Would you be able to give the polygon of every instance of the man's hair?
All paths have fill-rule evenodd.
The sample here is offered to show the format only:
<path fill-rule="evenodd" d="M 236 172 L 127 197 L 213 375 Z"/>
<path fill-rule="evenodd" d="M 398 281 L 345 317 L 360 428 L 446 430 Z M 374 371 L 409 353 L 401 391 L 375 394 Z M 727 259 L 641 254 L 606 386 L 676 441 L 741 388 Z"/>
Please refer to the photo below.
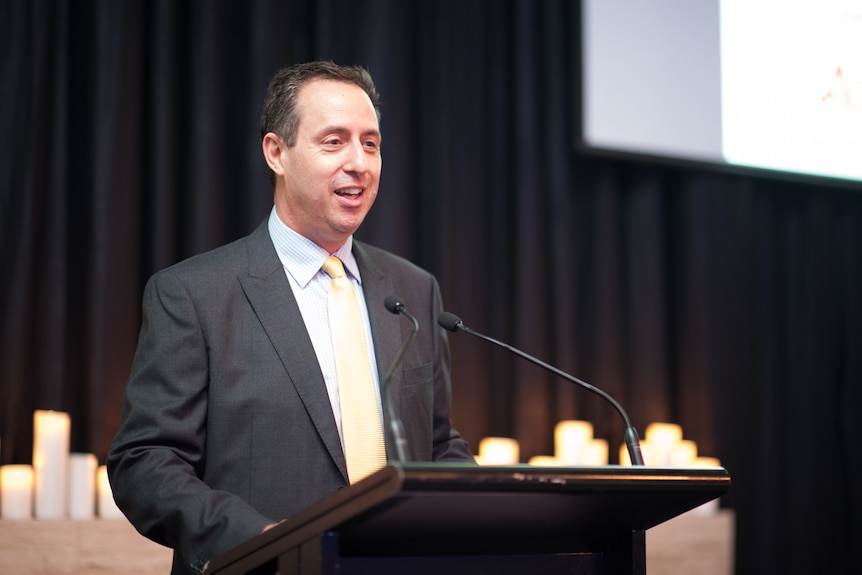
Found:
<path fill-rule="evenodd" d="M 322 79 L 340 81 L 356 85 L 367 94 L 373 106 L 379 122 L 381 116 L 379 95 L 369 72 L 361 66 L 342 66 L 329 61 L 312 61 L 283 68 L 277 71 L 270 82 L 264 99 L 260 122 L 260 132 L 261 142 L 267 133 L 272 132 L 280 136 L 288 147 L 293 147 L 296 143 L 299 120 L 299 112 L 297 108 L 297 97 L 301 88 L 310 81 Z M 274 175 L 270 170 L 270 178 L 274 185 Z"/>

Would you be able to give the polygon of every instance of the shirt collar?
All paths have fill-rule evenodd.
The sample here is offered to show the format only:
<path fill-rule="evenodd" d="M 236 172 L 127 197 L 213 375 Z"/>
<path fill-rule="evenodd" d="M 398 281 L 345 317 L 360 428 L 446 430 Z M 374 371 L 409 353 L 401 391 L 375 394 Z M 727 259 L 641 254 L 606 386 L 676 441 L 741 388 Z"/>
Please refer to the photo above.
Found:
<path fill-rule="evenodd" d="M 284 267 L 298 285 L 304 288 L 318 272 L 323 273 L 321 269 L 324 262 L 330 254 L 317 244 L 290 228 L 280 220 L 274 206 L 269 216 L 268 229 L 278 256 Z M 339 258 L 343 263 L 346 272 L 354 278 L 361 284 L 361 278 L 358 265 L 352 251 L 353 236 L 350 236 L 344 244 L 331 254 Z"/>

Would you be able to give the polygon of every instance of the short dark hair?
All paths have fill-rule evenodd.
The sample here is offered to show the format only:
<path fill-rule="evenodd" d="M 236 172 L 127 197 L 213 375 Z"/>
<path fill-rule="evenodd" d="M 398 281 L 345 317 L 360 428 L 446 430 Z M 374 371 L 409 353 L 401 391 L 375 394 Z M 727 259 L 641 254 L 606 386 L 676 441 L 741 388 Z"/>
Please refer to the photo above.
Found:
<path fill-rule="evenodd" d="M 301 87 L 313 80 L 323 79 L 340 81 L 356 85 L 367 94 L 373 106 L 379 122 L 381 117 L 380 108 L 380 98 L 370 73 L 362 66 L 342 66 L 329 61 L 313 61 L 283 68 L 277 71 L 270 82 L 264 99 L 260 122 L 260 136 L 261 142 L 267 133 L 272 132 L 280 136 L 288 147 L 293 147 L 296 143 L 299 118 L 297 107 L 297 97 Z M 270 170 L 270 179 L 274 184 L 274 175 Z"/>

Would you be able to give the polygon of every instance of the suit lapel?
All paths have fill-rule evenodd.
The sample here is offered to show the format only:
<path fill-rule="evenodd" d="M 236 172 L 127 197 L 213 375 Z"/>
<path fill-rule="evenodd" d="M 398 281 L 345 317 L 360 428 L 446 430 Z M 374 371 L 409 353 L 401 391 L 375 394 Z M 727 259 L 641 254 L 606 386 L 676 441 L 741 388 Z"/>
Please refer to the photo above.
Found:
<path fill-rule="evenodd" d="M 328 451 L 347 480 L 346 465 L 329 399 L 313 346 L 304 326 L 304 322 L 281 263 L 272 244 L 266 221 L 250 235 L 249 250 L 249 275 L 238 278 L 248 299 L 280 358 L 283 365 Z"/>

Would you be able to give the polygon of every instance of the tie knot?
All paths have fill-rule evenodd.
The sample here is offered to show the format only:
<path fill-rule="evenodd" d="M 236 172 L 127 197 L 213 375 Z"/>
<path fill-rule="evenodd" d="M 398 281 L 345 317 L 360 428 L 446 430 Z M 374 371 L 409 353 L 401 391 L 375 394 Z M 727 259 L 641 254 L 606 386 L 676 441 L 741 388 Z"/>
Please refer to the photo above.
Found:
<path fill-rule="evenodd" d="M 340 259 L 335 256 L 329 256 L 322 266 L 323 271 L 329 275 L 333 279 L 346 276 L 343 265 Z"/>

